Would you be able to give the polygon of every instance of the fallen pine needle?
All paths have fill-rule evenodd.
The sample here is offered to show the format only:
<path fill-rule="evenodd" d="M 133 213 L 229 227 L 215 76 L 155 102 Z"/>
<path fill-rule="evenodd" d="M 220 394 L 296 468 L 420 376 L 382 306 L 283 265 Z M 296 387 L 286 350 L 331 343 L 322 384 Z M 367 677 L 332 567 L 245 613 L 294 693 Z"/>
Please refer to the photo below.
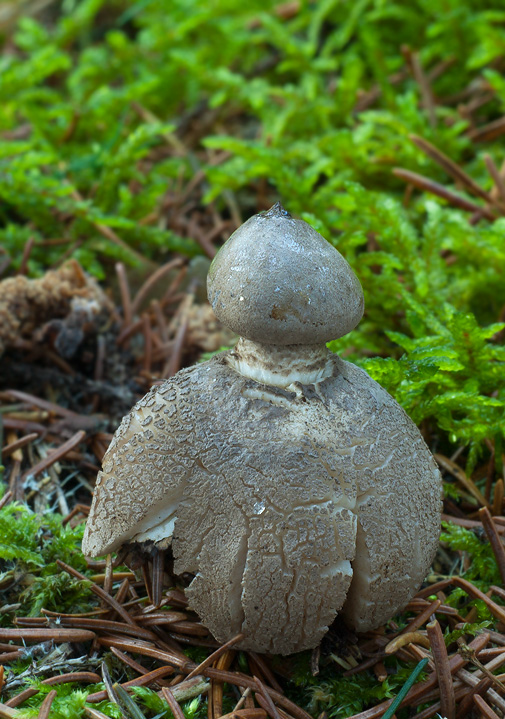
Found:
<path fill-rule="evenodd" d="M 188 680 L 200 674 L 203 668 L 205 668 L 209 666 L 225 652 L 231 647 L 241 640 L 244 636 L 241 632 L 224 644 L 211 654 L 202 662 L 189 673 L 186 679 Z"/>
<path fill-rule="evenodd" d="M 57 695 L 56 690 L 51 690 L 47 695 L 43 701 L 41 705 L 39 710 L 38 719 L 49 719 L 52 704 Z"/>
<path fill-rule="evenodd" d="M 91 631 L 78 629 L 66 629 L 53 627 L 48 629 L 28 628 L 0 628 L 0 640 L 16 640 L 20 639 L 26 642 L 41 642 L 50 640 L 56 642 L 60 642 L 75 641 L 80 642 L 93 640 L 97 634 Z"/>
<path fill-rule="evenodd" d="M 428 649 L 430 648 L 430 644 L 429 640 L 425 635 L 418 631 L 407 632 L 398 636 L 387 644 L 384 650 L 386 654 L 393 654 L 400 648 L 411 643 L 416 643 Z"/>
<path fill-rule="evenodd" d="M 19 711 L 4 704 L 0 704 L 0 717 L 3 719 L 9 719 L 20 716 L 20 712 Z"/>
<path fill-rule="evenodd" d="M 429 661 L 427 658 L 420 661 L 414 669 L 398 694 L 383 715 L 382 719 L 391 719 L 400 705 L 402 701 L 406 696 L 408 692 L 414 684 L 417 678 Z"/>
<path fill-rule="evenodd" d="M 167 687 L 163 687 L 162 692 L 163 696 L 169 705 L 173 715 L 174 719 L 185 719 L 185 716 L 179 704 L 175 698 L 171 690 Z"/>
<path fill-rule="evenodd" d="M 482 507 L 479 511 L 479 516 L 491 546 L 500 574 L 503 583 L 505 584 L 505 549 L 499 536 L 494 522 L 488 507 Z"/>
<path fill-rule="evenodd" d="M 441 628 L 439 622 L 435 620 L 429 623 L 426 627 L 434 661 L 438 682 L 440 689 L 441 707 L 442 715 L 447 719 L 455 719 L 455 701 L 453 679 L 451 674 L 447 650 Z"/>
<path fill-rule="evenodd" d="M 473 701 L 479 710 L 482 716 L 488 719 L 500 719 L 498 715 L 491 708 L 483 698 L 480 695 L 476 694 L 473 697 Z"/>
<path fill-rule="evenodd" d="M 258 677 L 254 676 L 254 679 L 257 685 L 259 691 L 255 695 L 257 701 L 268 714 L 272 719 L 280 719 L 279 713 L 265 687 Z"/>

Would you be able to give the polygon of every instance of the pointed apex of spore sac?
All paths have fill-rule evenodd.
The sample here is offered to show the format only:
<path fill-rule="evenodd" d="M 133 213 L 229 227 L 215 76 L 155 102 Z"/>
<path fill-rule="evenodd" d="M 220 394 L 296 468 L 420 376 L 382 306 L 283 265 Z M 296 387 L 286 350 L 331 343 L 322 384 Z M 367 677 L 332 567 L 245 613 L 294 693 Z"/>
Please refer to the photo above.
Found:
<path fill-rule="evenodd" d="M 276 202 L 269 210 L 259 213 L 259 216 L 266 218 L 281 218 L 292 219 L 292 215 L 284 208 L 280 202 Z"/>

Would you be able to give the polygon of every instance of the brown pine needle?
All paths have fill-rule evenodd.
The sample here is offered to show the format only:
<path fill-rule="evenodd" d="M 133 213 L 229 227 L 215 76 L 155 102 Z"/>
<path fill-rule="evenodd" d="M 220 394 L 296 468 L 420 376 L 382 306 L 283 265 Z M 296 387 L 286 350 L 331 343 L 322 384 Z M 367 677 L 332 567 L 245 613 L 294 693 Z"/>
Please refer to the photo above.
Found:
<path fill-rule="evenodd" d="M 170 629 L 175 632 L 178 632 L 182 634 L 187 634 L 193 636 L 207 637 L 209 635 L 209 631 L 204 625 L 199 622 L 182 620 L 181 621 L 173 622 L 172 621 Z"/>
<path fill-rule="evenodd" d="M 494 162 L 492 158 L 489 154 L 485 154 L 484 159 L 487 169 L 495 185 L 496 191 L 500 199 L 505 202 L 505 180 L 500 173 Z"/>
<path fill-rule="evenodd" d="M 443 513 L 441 516 L 443 521 L 451 522 L 456 525 L 461 526 L 468 529 L 482 529 L 482 522 L 479 521 L 466 519 Z M 505 532 L 505 525 L 496 527 L 497 532 L 501 534 Z"/>
<path fill-rule="evenodd" d="M 47 469 L 60 460 L 69 452 L 83 441 L 86 435 L 85 431 L 79 430 L 69 439 L 43 459 L 24 473 L 22 477 L 23 482 L 28 476 L 36 476 Z"/>
<path fill-rule="evenodd" d="M 218 719 L 223 713 L 223 682 L 218 679 L 214 679 L 211 683 L 211 687 L 208 698 L 209 700 L 209 711 L 208 713 L 209 719 Z M 235 655 L 235 651 L 227 649 L 226 651 L 219 656 L 216 662 L 216 668 L 219 670 L 228 670 L 232 663 Z M 205 673 L 206 667 L 201 670 L 201 673 Z"/>
<path fill-rule="evenodd" d="M 478 205 L 456 194 L 442 185 L 417 173 L 401 168 L 393 168 L 393 174 L 398 177 L 420 189 L 432 194 L 439 196 L 453 206 L 467 211 L 480 213 L 489 220 L 493 222 L 496 218 L 495 215 L 486 208 Z"/>
<path fill-rule="evenodd" d="M 84 712 L 86 716 L 90 719 L 109 719 L 108 715 L 106 715 L 99 711 L 93 708 L 89 707 L 84 707 Z"/>
<path fill-rule="evenodd" d="M 263 709 L 253 708 L 239 709 L 235 709 L 231 712 L 222 716 L 220 719 L 266 719 L 267 715 L 266 711 Z"/>
<path fill-rule="evenodd" d="M 486 690 L 485 694 L 492 703 L 499 708 L 502 713 L 505 711 L 505 701 L 492 687 L 493 683 L 500 677 L 494 677 L 489 671 L 486 677 L 491 681 L 491 686 Z M 470 672 L 465 669 L 462 669 L 458 671 L 456 676 L 463 681 L 465 685 L 473 688 L 479 684 L 482 678 L 481 672 Z"/>
<path fill-rule="evenodd" d="M 164 611 L 160 612 L 147 612 L 136 616 L 136 622 L 142 626 L 147 626 L 161 624 L 172 624 L 186 620 L 188 617 L 187 613 L 172 611 Z"/>
<path fill-rule="evenodd" d="M 259 691 L 255 695 L 258 702 L 265 710 L 272 719 L 281 719 L 278 712 L 273 702 L 271 697 L 267 691 L 265 687 L 258 677 L 254 676 L 257 687 Z"/>
<path fill-rule="evenodd" d="M 472 194 L 483 199 L 490 204 L 494 203 L 493 199 L 488 192 L 482 188 L 457 164 L 435 146 L 423 138 L 415 135 L 410 135 L 410 139 L 427 155 L 432 159 L 450 176 L 456 181 L 460 183 Z"/>
<path fill-rule="evenodd" d="M 13 493 L 9 490 L 5 494 L 0 500 L 0 509 L 6 505 L 11 501 L 13 497 Z"/>
<path fill-rule="evenodd" d="M 180 267 L 184 262 L 178 258 L 165 264 L 160 267 L 148 277 L 137 293 L 131 304 L 130 309 L 132 316 L 136 314 L 142 304 L 157 282 L 161 279 L 173 269 Z"/>
<path fill-rule="evenodd" d="M 153 337 L 149 315 L 147 313 L 143 313 L 141 318 L 142 322 L 142 332 L 144 340 L 144 349 L 142 365 L 144 372 L 151 373 L 153 341 Z"/>
<path fill-rule="evenodd" d="M 110 595 L 112 593 L 113 581 L 113 573 L 112 556 L 109 552 L 106 557 L 106 564 L 103 582 L 103 587 L 105 592 Z"/>
<path fill-rule="evenodd" d="M 494 490 L 492 511 L 493 515 L 500 515 L 502 511 L 504 495 L 505 491 L 503 479 L 500 479 L 496 481 Z"/>
<path fill-rule="evenodd" d="M 149 673 L 149 670 L 145 668 L 133 659 L 126 654 L 114 647 L 111 647 L 111 653 L 118 657 L 122 662 L 136 671 L 139 675 L 143 676 Z"/>
<path fill-rule="evenodd" d="M 210 667 L 208 667 L 201 672 L 204 676 L 241 687 L 248 687 L 256 692 L 257 686 L 252 678 L 240 672 L 232 672 Z M 266 690 L 272 698 L 280 707 L 284 709 L 296 719 L 311 719 L 310 715 L 284 695 L 266 686 Z"/>
<path fill-rule="evenodd" d="M 412 643 L 416 643 L 426 648 L 430 649 L 430 643 L 427 636 L 418 631 L 408 632 L 401 634 L 387 644 L 384 650 L 386 654 L 393 654 L 400 648 Z"/>
<path fill-rule="evenodd" d="M 260 671 L 262 675 L 268 684 L 270 686 L 274 689 L 280 693 L 284 693 L 282 688 L 277 681 L 267 662 L 266 658 L 262 655 L 252 651 L 248 652 L 250 658 Z"/>
<path fill-rule="evenodd" d="M 487 719 L 501 719 L 491 708 L 487 703 L 478 693 L 473 696 L 473 701 L 480 713 L 483 718 Z"/>
<path fill-rule="evenodd" d="M 21 713 L 17 710 L 6 705 L 0 703 L 0 717 L 3 719 L 9 719 L 21 716 Z"/>
<path fill-rule="evenodd" d="M 428 115 L 429 122 L 431 127 L 435 127 L 436 123 L 435 104 L 431 87 L 428 79 L 424 71 L 420 61 L 418 52 L 412 52 L 410 56 L 412 71 L 420 89 L 422 100 L 422 104 Z"/>
<path fill-rule="evenodd" d="M 434 661 L 440 691 L 440 695 L 442 715 L 447 719 L 456 719 L 455 702 L 453 680 L 450 670 L 448 655 L 442 631 L 439 622 L 435 621 L 428 623 L 426 628 Z"/>
<path fill-rule="evenodd" d="M 166 663 L 183 672 L 189 672 L 193 667 L 193 663 L 188 660 L 184 655 L 178 657 L 176 654 L 147 645 L 143 642 L 135 642 L 134 640 L 106 636 L 108 637 L 100 637 L 98 640 L 103 646 L 112 647 L 114 646 L 124 651 L 130 651 L 135 654 L 138 654 L 154 658 Z"/>
<path fill-rule="evenodd" d="M 455 585 L 463 589 L 467 594 L 473 598 L 482 600 L 486 605 L 495 618 L 502 622 L 505 622 L 505 608 L 497 604 L 493 601 L 484 593 L 467 580 L 460 577 L 455 576 L 451 579 Z"/>
<path fill-rule="evenodd" d="M 413 706 L 417 707 L 423 700 L 426 693 L 438 685 L 436 674 L 433 672 L 428 679 L 413 686 L 409 691 L 400 706 Z M 389 699 L 372 708 L 354 715 L 348 719 L 379 719 L 394 700 Z M 471 642 L 469 646 L 475 653 L 484 648 L 490 639 L 490 634 L 486 632 L 479 635 Z M 454 655 L 449 661 L 451 674 L 454 674 L 464 667 L 468 660 L 458 655 Z"/>
<path fill-rule="evenodd" d="M 418 616 L 411 620 L 405 629 L 401 634 L 410 632 L 414 632 L 419 629 L 427 622 L 431 615 L 436 613 L 442 603 L 438 598 L 430 604 L 423 611 L 418 614 Z"/>
<path fill-rule="evenodd" d="M 33 441 L 33 440 L 37 439 L 38 435 L 37 433 L 31 433 L 20 438 L 16 440 L 5 446 L 1 451 L 1 455 L 4 459 L 8 457 L 12 454 L 17 450 L 22 448 Z"/>
<path fill-rule="evenodd" d="M 458 480 L 463 487 L 478 501 L 480 505 L 490 508 L 490 505 L 482 493 L 471 479 L 467 477 L 463 469 L 449 458 L 437 452 L 434 456 L 440 466 Z"/>
<path fill-rule="evenodd" d="M 479 516 L 491 546 L 493 553 L 495 557 L 503 584 L 505 585 L 505 549 L 497 531 L 490 512 L 485 506 L 479 510 Z"/>
<path fill-rule="evenodd" d="M 474 695 L 482 695 L 488 690 L 491 684 L 491 680 L 487 677 L 485 677 L 468 690 L 460 703 L 458 707 L 456 715 L 457 719 L 463 719 L 468 716 L 473 705 L 473 699 Z"/>
<path fill-rule="evenodd" d="M 437 582 L 429 585 L 417 593 L 416 598 L 425 598 L 436 594 L 440 591 L 444 591 L 447 587 L 451 585 L 452 581 L 451 577 L 444 579 Z"/>
<path fill-rule="evenodd" d="M 162 692 L 163 696 L 169 705 L 173 715 L 174 719 L 185 719 L 185 716 L 179 704 L 175 698 L 171 690 L 167 687 L 163 687 Z"/>
<path fill-rule="evenodd" d="M 117 262 L 115 267 L 119 285 L 123 312 L 123 329 L 129 328 L 132 324 L 133 317 L 131 295 L 126 271 L 123 263 Z"/>
<path fill-rule="evenodd" d="M 184 345 L 189 324 L 188 318 L 185 318 L 178 329 L 175 337 L 171 355 L 161 373 L 163 378 L 168 378 L 173 376 L 180 369 Z"/>
<path fill-rule="evenodd" d="M 52 704 L 57 695 L 56 690 L 51 690 L 47 695 L 41 705 L 39 710 L 38 719 L 48 719 L 49 717 Z"/>
<path fill-rule="evenodd" d="M 140 676 L 121 685 L 125 689 L 137 686 L 144 686 L 174 673 L 174 668 L 167 665 L 145 673 Z M 103 691 L 88 695 L 86 701 L 91 703 L 102 701 L 107 698 L 107 690 L 101 690 Z"/>
<path fill-rule="evenodd" d="M 81 629 L 87 629 L 94 632 L 101 632 L 125 634 L 140 639 L 153 642 L 157 640 L 157 635 L 147 629 L 143 628 L 139 626 L 125 623 L 97 618 L 61 618 L 61 626 L 66 627 L 75 627 Z"/>
<path fill-rule="evenodd" d="M 135 625 L 135 622 L 125 609 L 112 597 L 100 587 L 96 584 L 92 582 L 90 590 L 102 599 L 104 599 L 128 624 Z M 83 581 L 90 581 L 87 577 L 75 569 L 66 564 L 60 560 L 56 560 L 59 566 L 72 576 Z"/>
<path fill-rule="evenodd" d="M 157 607 L 161 604 L 162 598 L 163 573 L 164 567 L 165 551 L 157 549 L 155 549 L 152 565 L 152 588 L 153 604 Z"/>
<path fill-rule="evenodd" d="M 121 605 L 123 604 L 127 596 L 130 587 L 130 583 L 129 579 L 125 577 L 122 582 L 114 597 L 117 602 Z M 114 614 L 112 614 L 112 618 L 114 618 Z"/>
<path fill-rule="evenodd" d="M 80 416 L 75 412 L 58 404 L 36 396 L 27 392 L 19 390 L 8 390 L 7 394 L 14 398 L 27 403 L 61 417 L 65 418 L 76 418 Z"/>
<path fill-rule="evenodd" d="M 53 641 L 59 643 L 70 641 L 80 642 L 93 640 L 96 636 L 95 632 L 86 630 L 76 629 L 65 629 L 54 627 L 50 628 L 0 628 L 0 640 L 21 640 L 28 643 L 35 642 Z"/>
<path fill-rule="evenodd" d="M 244 635 L 239 633 L 211 654 L 188 674 L 186 679 L 189 679 L 202 673 L 202 670 L 212 664 L 231 647 L 243 639 Z"/>
<path fill-rule="evenodd" d="M 126 580 L 130 580 L 135 581 L 135 576 L 133 572 L 126 571 L 124 572 L 113 572 L 111 576 L 112 583 L 123 582 Z M 104 584 L 104 591 L 105 589 L 105 581 L 107 578 L 107 573 L 99 573 L 91 576 L 92 581 L 98 584 Z M 108 590 L 106 591 L 109 593 L 111 592 Z M 112 586 L 111 589 L 112 592 Z"/>
<path fill-rule="evenodd" d="M 505 116 L 484 125 L 478 128 L 473 129 L 468 132 L 468 137 L 474 142 L 481 142 L 493 140 L 505 133 Z"/>
<path fill-rule="evenodd" d="M 388 673 L 386 668 L 382 660 L 378 660 L 373 666 L 373 670 L 378 682 L 383 683 L 388 677 Z"/>

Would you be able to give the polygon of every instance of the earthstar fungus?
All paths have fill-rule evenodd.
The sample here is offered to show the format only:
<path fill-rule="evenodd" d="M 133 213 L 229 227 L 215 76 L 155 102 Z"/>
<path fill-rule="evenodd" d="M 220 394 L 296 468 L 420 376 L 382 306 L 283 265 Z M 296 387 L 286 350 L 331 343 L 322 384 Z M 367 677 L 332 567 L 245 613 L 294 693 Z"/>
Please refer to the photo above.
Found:
<path fill-rule="evenodd" d="M 125 545 L 141 548 L 172 546 L 175 574 L 193 575 L 186 592 L 190 604 L 220 642 L 243 632 L 242 649 L 286 654 L 317 646 L 338 612 L 358 631 L 378 627 L 409 601 L 425 577 L 437 547 L 441 506 L 441 479 L 434 460 L 415 425 L 391 396 L 362 370 L 327 350 L 325 343 L 354 329 L 363 314 L 363 294 L 359 282 L 345 259 L 307 223 L 294 219 L 279 205 L 251 218 L 230 237 L 213 261 L 208 278 L 208 297 L 218 318 L 241 337 L 235 348 L 178 374 L 150 391 L 124 418 L 104 458 L 83 542 L 84 553 L 99 556 Z"/>

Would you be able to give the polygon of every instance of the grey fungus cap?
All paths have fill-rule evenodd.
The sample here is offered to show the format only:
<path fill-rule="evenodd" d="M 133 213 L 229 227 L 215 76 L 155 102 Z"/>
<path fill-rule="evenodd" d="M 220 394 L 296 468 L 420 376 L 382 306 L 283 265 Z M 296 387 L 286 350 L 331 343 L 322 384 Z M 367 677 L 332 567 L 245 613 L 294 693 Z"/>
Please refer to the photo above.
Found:
<path fill-rule="evenodd" d="M 208 277 L 208 298 L 218 319 L 240 336 L 259 343 L 283 345 L 323 343 L 347 334 L 359 323 L 364 311 L 364 302 L 362 288 L 351 267 L 338 251 L 306 222 L 295 219 L 278 203 L 269 210 L 252 217 L 234 232 L 213 260 Z"/>

